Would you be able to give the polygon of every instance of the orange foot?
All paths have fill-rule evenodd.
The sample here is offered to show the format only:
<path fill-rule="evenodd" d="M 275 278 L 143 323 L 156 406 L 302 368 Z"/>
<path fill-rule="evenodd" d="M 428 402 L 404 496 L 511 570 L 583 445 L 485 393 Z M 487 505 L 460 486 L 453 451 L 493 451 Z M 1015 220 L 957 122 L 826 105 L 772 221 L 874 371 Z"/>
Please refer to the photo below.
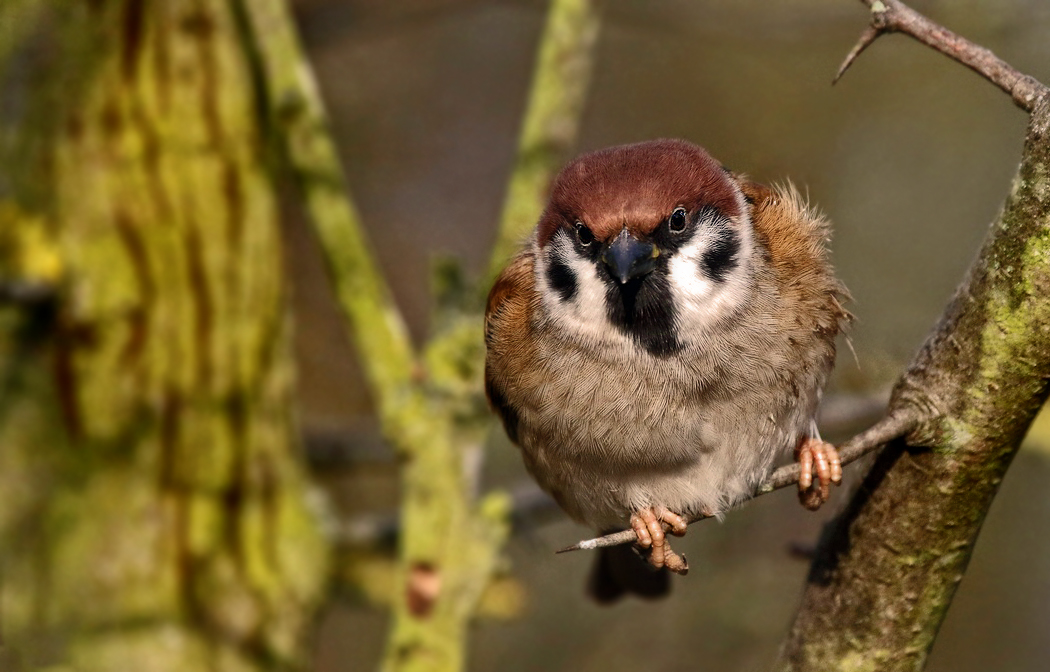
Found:
<path fill-rule="evenodd" d="M 842 467 L 840 458 L 834 446 L 818 438 L 808 437 L 800 442 L 795 452 L 795 459 L 800 463 L 799 492 L 799 500 L 807 509 L 816 510 L 830 498 L 830 487 L 831 483 L 840 484 L 842 476 Z M 814 483 L 814 470 L 816 474 L 816 482 Z"/>
<path fill-rule="evenodd" d="M 664 567 L 677 574 L 687 574 L 688 564 L 684 556 L 677 555 L 671 548 L 665 534 L 665 526 L 673 535 L 680 536 L 686 534 L 687 522 L 679 515 L 670 511 L 664 507 L 659 506 L 640 510 L 631 515 L 630 523 L 637 536 L 637 543 L 640 547 L 651 549 L 648 556 L 650 564 L 658 568 Z"/>

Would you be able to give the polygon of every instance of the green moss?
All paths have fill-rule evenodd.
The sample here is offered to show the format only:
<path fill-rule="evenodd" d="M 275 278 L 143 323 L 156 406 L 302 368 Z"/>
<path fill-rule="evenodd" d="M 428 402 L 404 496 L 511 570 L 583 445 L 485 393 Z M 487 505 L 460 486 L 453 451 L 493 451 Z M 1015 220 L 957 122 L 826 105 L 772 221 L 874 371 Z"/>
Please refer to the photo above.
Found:
<path fill-rule="evenodd" d="M 1031 397 L 1036 391 L 1023 386 L 1005 390 L 999 381 L 1009 378 L 1028 378 L 1039 373 L 1036 365 L 1048 356 L 1048 344 L 1043 325 L 1050 323 L 1050 232 L 1045 223 L 1023 222 L 1032 231 L 1010 246 L 1010 256 L 1016 258 L 1016 268 L 1004 271 L 1004 279 L 989 288 L 984 303 L 988 318 L 981 333 L 979 373 L 969 391 L 969 398 L 982 402 L 972 406 L 966 417 L 966 423 L 985 424 L 997 414 L 986 406 L 997 406 L 1004 410 L 1017 403 L 1018 398 Z M 1041 163 L 1033 167 L 1034 177 L 1021 183 L 1011 200 L 1046 202 L 1050 197 L 1050 182 Z M 1027 211 L 1008 209 L 1003 215 L 1004 229 L 1009 227 L 1009 222 L 1026 215 Z M 981 433 L 972 427 L 970 433 Z M 1032 382 L 1038 387 L 1038 380 Z"/>
<path fill-rule="evenodd" d="M 981 253 L 953 301 L 898 385 L 893 403 L 899 408 L 909 403 L 926 416 L 918 430 L 908 435 L 909 451 L 889 450 L 879 456 L 867 485 L 826 535 L 826 545 L 815 565 L 829 580 L 810 584 L 784 654 L 786 669 L 809 670 L 844 669 L 841 665 L 862 666 L 878 659 L 877 670 L 921 670 L 971 555 L 980 527 L 1014 453 L 1047 395 L 1046 374 L 1050 366 L 1050 213 L 1050 183 L 1041 157 L 1048 153 L 1048 138 L 1040 136 L 1046 119 L 1034 117 L 1020 170 L 999 220 L 993 223 Z"/>
<path fill-rule="evenodd" d="M 53 228 L 41 215 L 25 212 L 14 200 L 0 200 L 0 280 L 14 280 L 48 286 L 56 285 L 62 277 L 62 257 L 55 240 Z"/>
<path fill-rule="evenodd" d="M 345 180 L 317 91 L 308 69 L 301 67 L 303 56 L 283 1 L 262 0 L 239 5 L 258 76 L 266 85 L 266 106 L 284 164 L 296 179 L 328 265 L 329 274 L 363 364 L 378 410 L 384 435 L 402 458 L 401 549 L 386 669 L 457 669 L 463 666 L 466 627 L 482 590 L 488 583 L 504 540 L 503 525 L 486 517 L 503 513 L 496 504 L 485 504 L 485 513 L 478 514 L 464 471 L 463 437 L 478 434 L 482 352 L 480 320 L 449 307 L 438 338 L 434 339 L 421 361 L 412 347 L 399 314 L 373 260 L 357 212 L 347 194 Z M 442 587 L 429 616 L 423 619 L 410 612 L 404 597 L 412 575 L 421 566 L 439 575 Z"/>
<path fill-rule="evenodd" d="M 0 487 L 0 531 L 7 575 L 5 598 L 16 607 L 5 614 L 5 634 L 16 649 L 27 638 L 63 642 L 64 649 L 52 653 L 82 670 L 292 669 L 304 660 L 303 636 L 325 587 L 328 549 L 306 504 L 306 486 L 293 447 L 290 419 L 291 363 L 285 311 L 277 205 L 262 153 L 255 89 L 227 2 L 142 6 L 141 25 L 129 25 L 128 0 L 104 0 L 92 11 L 80 5 L 55 12 L 61 33 L 75 39 L 57 41 L 55 76 L 65 81 L 70 71 L 84 72 L 57 110 L 61 132 L 48 138 L 53 173 L 35 176 L 53 192 L 46 228 L 60 257 L 59 271 L 66 289 L 54 345 L 54 364 L 29 360 L 40 387 L 27 388 L 9 412 L 32 407 L 34 431 L 18 437 L 0 422 L 4 466 L 34 489 Z M 32 241 L 33 220 L 22 217 L 21 238 Z M 167 70 L 177 53 L 179 77 Z M 86 65 L 77 61 L 85 51 L 93 54 Z"/>
<path fill-rule="evenodd" d="M 594 50 L 600 23 L 600 12 L 594 0 L 555 0 L 551 4 L 539 51 L 519 142 L 517 159 L 511 175 L 500 221 L 499 232 L 483 287 L 488 287 L 534 227 L 544 206 L 549 183 L 575 141 L 590 80 Z"/>

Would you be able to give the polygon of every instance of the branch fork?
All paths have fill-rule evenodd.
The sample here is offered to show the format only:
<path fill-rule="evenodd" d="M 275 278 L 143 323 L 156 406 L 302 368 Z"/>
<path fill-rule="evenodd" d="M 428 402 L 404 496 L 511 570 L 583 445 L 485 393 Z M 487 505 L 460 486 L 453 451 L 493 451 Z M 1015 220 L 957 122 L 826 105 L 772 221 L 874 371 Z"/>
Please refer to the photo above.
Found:
<path fill-rule="evenodd" d="M 899 32 L 907 35 L 974 71 L 1011 96 L 1017 106 L 1029 113 L 1033 112 L 1041 100 L 1047 98 L 1047 87 L 1034 78 L 1019 72 L 988 49 L 974 43 L 950 31 L 907 6 L 899 0 L 861 0 L 871 10 L 871 21 L 836 72 L 833 84 L 841 78 L 863 51 L 884 34 Z"/>

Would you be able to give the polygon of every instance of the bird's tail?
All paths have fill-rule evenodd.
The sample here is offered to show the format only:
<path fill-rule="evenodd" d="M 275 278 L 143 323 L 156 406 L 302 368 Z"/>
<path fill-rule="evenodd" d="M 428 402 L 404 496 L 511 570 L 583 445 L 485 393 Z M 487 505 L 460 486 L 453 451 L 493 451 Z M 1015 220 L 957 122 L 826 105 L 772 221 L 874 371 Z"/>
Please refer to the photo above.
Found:
<path fill-rule="evenodd" d="M 600 548 L 587 587 L 588 594 L 599 603 L 610 604 L 627 595 L 632 595 L 646 599 L 654 599 L 664 597 L 669 594 L 670 586 L 669 571 L 663 568 L 655 569 L 647 562 L 629 545 Z"/>

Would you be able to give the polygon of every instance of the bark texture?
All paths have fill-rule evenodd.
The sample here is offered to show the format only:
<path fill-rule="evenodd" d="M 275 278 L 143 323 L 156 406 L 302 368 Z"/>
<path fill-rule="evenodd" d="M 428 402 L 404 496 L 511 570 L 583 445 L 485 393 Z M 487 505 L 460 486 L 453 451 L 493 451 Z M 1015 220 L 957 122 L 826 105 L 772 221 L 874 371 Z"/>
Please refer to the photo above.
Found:
<path fill-rule="evenodd" d="M 33 102 L 42 117 L 23 124 L 36 143 L 35 189 L 14 189 L 7 201 L 22 230 L 36 217 L 43 221 L 62 269 L 48 348 L 23 334 L 7 342 L 5 369 L 12 393 L 0 400 L 0 546 L 4 554 L 5 635 L 25 652 L 26 666 L 61 661 L 79 670 L 246 670 L 302 668 L 306 659 L 305 634 L 320 598 L 329 552 L 307 507 L 307 488 L 294 448 L 290 395 L 292 376 L 278 220 L 255 88 L 235 14 L 226 0 L 97 0 L 83 3 L 51 3 L 49 14 L 57 37 L 53 60 L 39 73 L 51 86 L 34 86 L 32 95 L 61 94 Z"/>
<path fill-rule="evenodd" d="M 890 411 L 922 418 L 917 429 L 884 450 L 846 511 L 827 528 L 796 619 L 782 653 L 780 670 L 922 670 L 949 604 L 965 572 L 982 523 L 1000 483 L 1031 422 L 1047 398 L 1050 380 L 1050 107 L 1045 94 L 1035 103 L 1018 173 L 1000 215 L 993 223 L 980 253 L 938 325 L 896 387 Z"/>

